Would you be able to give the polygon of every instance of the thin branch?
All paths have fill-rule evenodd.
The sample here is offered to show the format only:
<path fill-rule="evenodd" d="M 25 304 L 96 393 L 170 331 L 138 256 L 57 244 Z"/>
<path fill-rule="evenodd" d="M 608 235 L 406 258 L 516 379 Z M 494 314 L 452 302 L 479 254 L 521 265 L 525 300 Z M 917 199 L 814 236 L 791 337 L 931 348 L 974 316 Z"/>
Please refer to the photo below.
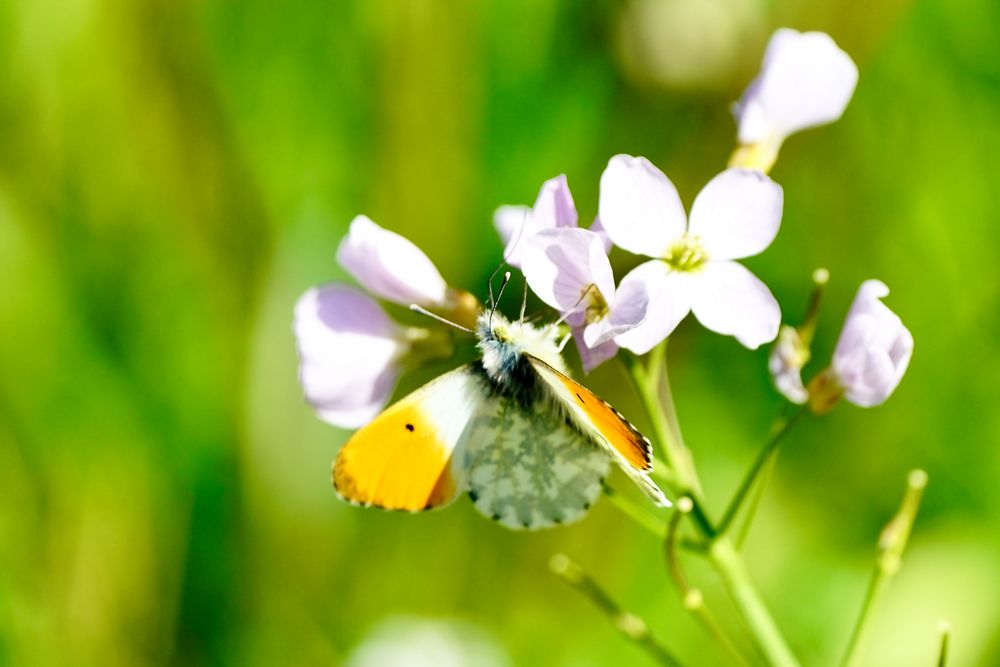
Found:
<path fill-rule="evenodd" d="M 859 649 L 867 629 L 867 622 L 873 609 L 887 588 L 892 578 L 901 566 L 901 561 L 928 479 L 926 472 L 922 470 L 912 470 L 908 476 L 906 489 L 899 510 L 883 529 L 878 542 L 876 563 L 872 573 L 863 603 L 841 662 L 841 667 L 850 667 L 856 664 L 859 656 Z"/>
<path fill-rule="evenodd" d="M 800 408 L 789 418 L 780 421 L 777 428 L 773 430 L 772 434 L 759 453 L 742 481 L 718 524 L 717 529 L 719 534 L 724 534 L 738 513 L 747 495 L 755 480 L 774 450 L 778 447 L 784 437 L 805 412 L 805 408 Z"/>
<path fill-rule="evenodd" d="M 948 652 L 951 627 L 950 623 L 945 620 L 939 622 L 938 628 L 940 635 L 940 645 L 937 664 L 937 667 L 946 667 Z"/>
<path fill-rule="evenodd" d="M 626 496 L 616 491 L 608 485 L 603 485 L 603 493 L 615 507 L 639 525 L 650 532 L 659 539 L 663 537 L 667 528 L 665 523 L 655 518 Z"/>
<path fill-rule="evenodd" d="M 690 512 L 693 506 L 690 496 L 683 496 L 676 503 L 676 508 L 668 527 L 664 548 L 668 569 L 676 584 L 684 606 L 689 611 L 700 621 L 710 634 L 739 665 L 749 667 L 749 664 L 706 605 L 701 591 L 690 585 L 682 570 L 677 549 L 680 523 L 683 516 Z"/>
<path fill-rule="evenodd" d="M 556 554 L 550 560 L 550 568 L 552 572 L 589 599 L 602 611 L 622 634 L 642 648 L 660 664 L 669 667 L 682 667 L 681 663 L 671 652 L 649 633 L 647 624 L 639 617 L 621 608 L 593 579 L 586 571 L 563 554 Z"/>
<path fill-rule="evenodd" d="M 675 489 L 679 494 L 692 496 L 693 506 L 691 517 L 705 536 L 711 538 L 717 533 L 699 500 L 696 478 L 690 463 L 690 458 L 671 425 L 655 391 L 652 390 L 650 379 L 644 367 L 635 357 L 627 354 L 620 354 L 639 397 L 650 420 L 655 438 L 666 462 L 676 478 L 677 482 Z"/>

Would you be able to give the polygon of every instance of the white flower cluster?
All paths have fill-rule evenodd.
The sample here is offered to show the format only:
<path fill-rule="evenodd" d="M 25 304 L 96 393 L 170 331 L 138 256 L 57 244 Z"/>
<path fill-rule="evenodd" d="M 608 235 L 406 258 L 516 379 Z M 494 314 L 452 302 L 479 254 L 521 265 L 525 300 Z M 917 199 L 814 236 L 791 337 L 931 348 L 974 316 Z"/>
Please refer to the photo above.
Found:
<path fill-rule="evenodd" d="M 910 333 L 881 300 L 889 291 L 876 280 L 864 282 L 849 313 L 830 366 L 805 388 L 800 373 L 809 356 L 808 343 L 791 327 L 781 327 L 781 310 L 769 288 L 738 261 L 766 251 L 778 233 L 782 217 L 783 189 L 767 175 L 784 140 L 793 132 L 838 120 L 852 96 L 859 75 L 853 61 L 826 34 L 781 29 L 771 38 L 759 76 L 749 85 L 735 109 L 739 141 L 728 168 L 709 181 L 694 200 L 688 215 L 671 180 L 645 157 L 612 156 L 601 177 L 597 219 L 589 229 L 578 227 L 578 213 L 564 175 L 545 181 L 533 206 L 502 206 L 493 218 L 504 245 L 505 262 L 521 269 L 532 291 L 571 327 L 586 372 L 616 355 L 620 347 L 642 355 L 666 339 L 690 312 L 705 327 L 755 349 L 780 337 L 769 362 L 777 388 L 792 402 L 806 403 L 821 413 L 842 396 L 861 407 L 880 404 L 893 392 L 906 369 L 914 345 Z M 295 326 L 301 361 L 300 377 L 307 396 L 322 418 L 340 426 L 357 427 L 368 421 L 386 404 L 401 369 L 427 331 L 402 327 L 391 320 L 374 300 L 353 288 L 332 285 L 309 290 L 297 304 Z M 471 295 L 449 287 L 428 257 L 411 242 L 359 215 L 338 251 L 338 260 L 371 294 L 397 304 L 416 304 L 469 322 Z M 612 246 L 648 258 L 616 284 L 608 255 Z"/>

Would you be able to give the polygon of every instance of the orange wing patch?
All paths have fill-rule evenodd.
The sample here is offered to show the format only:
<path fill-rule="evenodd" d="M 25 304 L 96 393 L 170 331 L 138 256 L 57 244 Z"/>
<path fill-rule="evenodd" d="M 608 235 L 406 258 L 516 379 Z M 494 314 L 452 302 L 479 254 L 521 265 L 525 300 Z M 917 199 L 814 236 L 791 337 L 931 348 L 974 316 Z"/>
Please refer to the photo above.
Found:
<path fill-rule="evenodd" d="M 467 373 L 460 369 L 450 373 L 409 395 L 387 409 L 373 421 L 355 433 L 340 451 L 333 465 L 333 484 L 339 495 L 352 502 L 394 510 L 418 511 L 444 505 L 456 498 L 461 486 L 452 469 L 452 456 L 459 438 L 470 416 L 472 407 L 464 393 Z"/>
<path fill-rule="evenodd" d="M 557 377 L 572 395 L 574 400 L 583 410 L 590 419 L 595 427 L 624 458 L 628 463 L 638 470 L 645 471 L 651 470 L 652 449 L 649 441 L 612 406 L 589 390 L 560 372 Z"/>
<path fill-rule="evenodd" d="M 566 400 L 573 403 L 596 431 L 620 454 L 624 461 L 638 471 L 647 472 L 652 470 L 652 448 L 648 439 L 644 436 L 612 406 L 585 387 L 543 361 L 535 357 L 529 357 L 533 365 L 551 385 L 558 385 L 559 393 L 563 394 Z"/>
<path fill-rule="evenodd" d="M 450 471 L 450 449 L 441 439 L 431 422 L 421 412 L 418 405 L 406 405 L 404 401 L 393 406 L 355 434 L 341 450 L 333 466 L 333 482 L 338 493 L 348 500 L 367 505 L 373 505 L 387 509 L 416 511 L 445 504 L 455 496 L 456 485 Z"/>

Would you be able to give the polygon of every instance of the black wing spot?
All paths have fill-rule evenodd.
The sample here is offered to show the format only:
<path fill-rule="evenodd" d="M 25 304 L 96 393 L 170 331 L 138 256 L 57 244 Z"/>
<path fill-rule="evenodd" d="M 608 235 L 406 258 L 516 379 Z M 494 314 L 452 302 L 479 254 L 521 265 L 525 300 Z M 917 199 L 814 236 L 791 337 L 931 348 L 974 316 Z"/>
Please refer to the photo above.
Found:
<path fill-rule="evenodd" d="M 585 401 L 583 397 L 578 393 L 575 394 L 580 403 L 585 405 Z"/>
<path fill-rule="evenodd" d="M 414 432 L 415 428 L 413 424 L 409 424 L 409 423 L 405 425 L 405 428 L 410 432 Z"/>

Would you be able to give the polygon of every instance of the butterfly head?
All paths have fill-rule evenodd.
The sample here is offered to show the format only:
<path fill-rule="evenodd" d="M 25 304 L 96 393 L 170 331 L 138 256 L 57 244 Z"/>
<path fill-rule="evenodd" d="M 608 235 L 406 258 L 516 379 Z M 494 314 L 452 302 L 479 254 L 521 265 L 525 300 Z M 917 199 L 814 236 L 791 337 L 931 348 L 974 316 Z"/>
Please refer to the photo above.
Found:
<path fill-rule="evenodd" d="M 559 331 L 556 325 L 547 325 L 538 327 L 523 320 L 511 321 L 498 313 L 494 313 L 491 318 L 489 312 L 484 312 L 478 318 L 476 332 L 478 339 L 478 347 L 482 355 L 482 365 L 490 379 L 502 386 L 508 387 L 519 382 L 529 370 L 526 354 L 539 359 L 565 373 L 565 365 L 559 352 L 558 343 Z"/>

